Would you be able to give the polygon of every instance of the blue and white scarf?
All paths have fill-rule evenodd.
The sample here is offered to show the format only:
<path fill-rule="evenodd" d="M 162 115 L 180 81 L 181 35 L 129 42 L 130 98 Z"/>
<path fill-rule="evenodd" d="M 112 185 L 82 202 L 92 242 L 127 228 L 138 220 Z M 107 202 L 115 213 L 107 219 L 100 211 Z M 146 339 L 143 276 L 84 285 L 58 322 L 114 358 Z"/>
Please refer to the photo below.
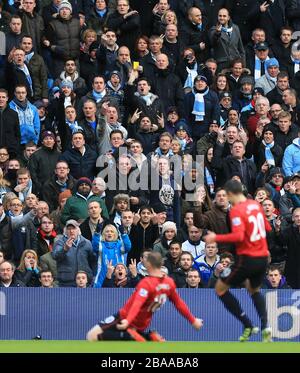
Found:
<path fill-rule="evenodd" d="M 186 70 L 188 74 L 183 88 L 192 88 L 193 86 L 195 77 L 198 75 L 197 68 L 198 70 L 198 66 L 196 62 L 193 69 L 191 69 L 187 67 L 186 66 Z"/>
<path fill-rule="evenodd" d="M 153 94 L 149 93 L 146 95 L 140 95 L 139 97 L 145 101 L 146 105 L 146 106 L 150 106 L 152 103 L 153 102 L 152 99 Z"/>
<path fill-rule="evenodd" d="M 255 66 L 254 75 L 255 81 L 261 77 L 261 62 L 262 62 L 255 54 Z M 268 56 L 264 62 L 266 62 L 269 58 Z"/>
<path fill-rule="evenodd" d="M 92 91 L 92 95 L 94 98 L 96 102 L 97 103 L 98 103 L 103 99 L 106 94 L 106 90 L 105 89 L 100 93 L 99 93 L 94 90 Z"/>
<path fill-rule="evenodd" d="M 25 60 L 27 64 L 29 63 L 34 54 L 34 51 L 30 53 L 25 55 Z"/>
<path fill-rule="evenodd" d="M 277 83 L 277 77 L 271 77 L 269 74 L 267 69 L 265 70 L 265 74 L 267 78 L 267 79 L 275 83 L 276 86 Z"/>
<path fill-rule="evenodd" d="M 214 186 L 214 181 L 208 168 L 206 166 L 205 169 L 205 176 L 207 185 L 212 186 L 210 185 Z"/>
<path fill-rule="evenodd" d="M 265 147 L 265 157 L 268 164 L 268 165 L 273 166 L 275 166 L 275 160 L 273 155 L 271 151 L 274 145 L 274 140 L 272 143 L 268 144 L 263 140 L 262 143 Z"/>
<path fill-rule="evenodd" d="M 300 69 L 300 60 L 296 59 L 291 56 L 291 59 L 294 65 L 294 73 L 296 74 Z"/>
<path fill-rule="evenodd" d="M 192 114 L 196 115 L 195 116 L 195 120 L 198 121 L 202 121 L 204 120 L 205 112 L 205 105 L 204 96 L 209 92 L 209 88 L 208 88 L 202 93 L 196 93 L 193 89 L 194 96 L 195 94 L 195 99 Z"/>
<path fill-rule="evenodd" d="M 32 79 L 29 72 L 28 68 L 26 64 L 25 63 L 23 67 L 17 66 L 17 69 L 21 70 L 25 75 L 27 80 L 30 87 L 31 93 L 32 96 L 33 94 L 33 92 Z"/>
<path fill-rule="evenodd" d="M 225 32 L 230 38 L 233 30 L 233 29 L 232 27 L 228 27 L 222 26 L 221 31 Z"/>
<path fill-rule="evenodd" d="M 82 127 L 78 125 L 77 121 L 73 122 L 71 122 L 66 119 L 66 123 L 67 125 L 70 129 L 72 133 L 76 130 L 80 129 L 81 130 L 83 131 L 83 128 Z"/>

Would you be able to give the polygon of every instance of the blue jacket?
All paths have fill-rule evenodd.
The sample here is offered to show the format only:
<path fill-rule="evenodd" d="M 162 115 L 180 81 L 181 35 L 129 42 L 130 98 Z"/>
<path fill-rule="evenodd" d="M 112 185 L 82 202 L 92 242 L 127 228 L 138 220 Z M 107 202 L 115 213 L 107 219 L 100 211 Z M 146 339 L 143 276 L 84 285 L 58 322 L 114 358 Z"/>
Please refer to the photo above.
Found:
<path fill-rule="evenodd" d="M 215 269 L 217 264 L 218 264 L 220 259 L 218 255 L 217 254 L 216 260 L 213 266 L 208 265 L 205 259 L 205 253 L 204 255 L 200 255 L 195 258 L 194 261 L 193 267 L 198 270 L 199 273 L 201 278 L 202 283 L 206 285 L 208 284 L 209 280 Z"/>
<path fill-rule="evenodd" d="M 94 285 L 95 288 L 101 288 L 106 277 L 107 269 L 107 265 L 109 261 L 112 261 L 112 265 L 115 266 L 119 263 L 126 265 L 126 261 L 123 254 L 128 253 L 131 249 L 131 242 L 127 234 L 123 234 L 121 239 L 111 242 L 100 240 L 100 233 L 94 233 L 92 240 L 93 251 L 98 255 L 98 267 Z"/>
<path fill-rule="evenodd" d="M 285 176 L 290 176 L 300 171 L 300 138 L 295 138 L 297 139 L 294 139 L 292 144 L 288 146 L 285 150 L 283 159 L 282 166 Z"/>
<path fill-rule="evenodd" d="M 40 120 L 37 108 L 28 101 L 25 109 L 21 108 L 13 99 L 9 104 L 10 108 L 17 112 L 19 120 L 21 136 L 21 144 L 25 144 L 32 140 L 36 144 L 38 143 L 40 132 Z"/>

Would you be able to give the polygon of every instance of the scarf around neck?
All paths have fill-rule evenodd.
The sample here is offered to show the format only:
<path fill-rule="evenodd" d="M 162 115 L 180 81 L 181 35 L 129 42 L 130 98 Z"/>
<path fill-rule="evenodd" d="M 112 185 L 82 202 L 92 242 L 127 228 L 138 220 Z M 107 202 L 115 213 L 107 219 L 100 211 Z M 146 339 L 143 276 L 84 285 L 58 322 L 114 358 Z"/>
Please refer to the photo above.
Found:
<path fill-rule="evenodd" d="M 267 145 L 264 139 L 262 142 L 262 143 L 265 147 L 265 157 L 267 162 L 270 166 L 274 166 L 275 168 L 275 162 L 273 154 L 271 151 L 271 150 L 274 146 L 274 140 L 272 143 L 268 144 Z"/>
<path fill-rule="evenodd" d="M 106 89 L 105 89 L 100 93 L 99 93 L 94 90 L 93 89 L 92 94 L 94 98 L 96 101 L 96 103 L 98 103 L 103 99 L 106 94 Z"/>
<path fill-rule="evenodd" d="M 195 120 L 198 121 L 202 121 L 204 120 L 205 112 L 205 105 L 204 96 L 209 92 L 209 88 L 208 86 L 204 92 L 196 92 L 193 88 L 192 92 L 194 93 L 195 97 L 195 99 L 192 114 L 196 115 L 195 116 Z"/>

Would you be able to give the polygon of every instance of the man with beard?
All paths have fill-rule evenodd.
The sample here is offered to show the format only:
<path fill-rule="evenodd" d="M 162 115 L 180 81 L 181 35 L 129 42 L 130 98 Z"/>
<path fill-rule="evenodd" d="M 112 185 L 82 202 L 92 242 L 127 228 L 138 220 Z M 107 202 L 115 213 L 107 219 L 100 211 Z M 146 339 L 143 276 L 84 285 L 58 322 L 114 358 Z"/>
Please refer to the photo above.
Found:
<path fill-rule="evenodd" d="M 170 277 L 174 279 L 177 288 L 182 288 L 186 286 L 186 280 L 188 272 L 191 270 L 193 263 L 193 257 L 191 253 L 184 251 L 183 251 L 180 257 L 179 264 L 179 268 L 172 273 Z"/>

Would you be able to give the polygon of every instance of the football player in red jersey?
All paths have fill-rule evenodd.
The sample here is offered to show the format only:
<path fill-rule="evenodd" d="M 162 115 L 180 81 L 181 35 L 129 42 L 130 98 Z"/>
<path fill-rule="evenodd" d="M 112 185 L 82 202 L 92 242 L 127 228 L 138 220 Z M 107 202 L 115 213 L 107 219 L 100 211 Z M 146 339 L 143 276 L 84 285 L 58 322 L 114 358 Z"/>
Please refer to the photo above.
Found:
<path fill-rule="evenodd" d="M 258 332 L 258 328 L 254 328 L 251 321 L 242 309 L 237 299 L 230 293 L 229 288 L 241 284 L 247 280 L 247 287 L 261 321 L 262 339 L 265 342 L 271 341 L 271 330 L 268 326 L 266 306 L 264 296 L 259 292 L 267 269 L 269 254 L 266 238 L 266 232 L 271 230 L 270 225 L 265 216 L 261 206 L 258 202 L 246 198 L 243 192 L 242 184 L 238 181 L 230 180 L 225 185 L 229 200 L 233 206 L 230 211 L 231 228 L 232 232 L 227 234 L 216 234 L 210 231 L 204 238 L 206 243 L 218 242 L 227 243 L 236 243 L 236 249 L 237 259 L 233 266 L 220 277 L 217 282 L 215 288 L 217 294 L 227 310 L 243 323 L 244 327 L 244 331 L 239 341 L 247 341 L 251 335 Z"/>
<path fill-rule="evenodd" d="M 203 326 L 203 321 L 192 315 L 185 303 L 177 293 L 174 280 L 162 273 L 161 269 L 162 263 L 162 258 L 160 253 L 150 252 L 145 262 L 145 265 L 149 275 L 140 281 L 135 291 L 118 313 L 105 319 L 91 329 L 87 334 L 87 339 L 91 341 L 104 340 L 113 340 L 156 341 L 165 341 L 157 332 L 145 332 L 151 322 L 154 312 L 164 305 L 168 297 L 182 315 L 189 321 L 197 331 Z"/>

